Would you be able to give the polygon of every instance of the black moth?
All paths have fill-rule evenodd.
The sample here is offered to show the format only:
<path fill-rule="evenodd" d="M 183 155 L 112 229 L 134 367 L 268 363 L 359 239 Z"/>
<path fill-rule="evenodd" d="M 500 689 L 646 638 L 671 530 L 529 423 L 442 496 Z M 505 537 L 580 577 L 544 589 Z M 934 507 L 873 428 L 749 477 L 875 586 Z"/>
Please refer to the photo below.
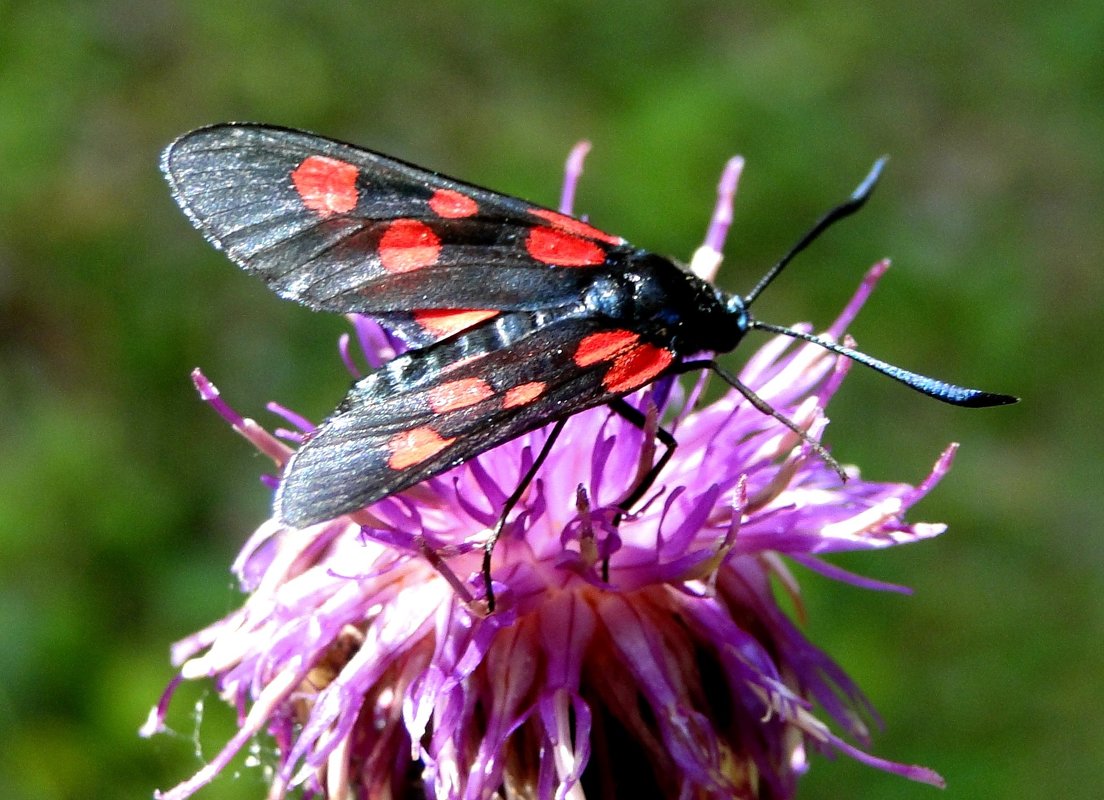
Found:
<path fill-rule="evenodd" d="M 754 319 L 749 307 L 792 258 L 831 224 L 861 208 L 879 176 L 881 161 L 847 200 L 827 213 L 745 296 L 730 295 L 691 274 L 674 261 L 633 246 L 578 219 L 344 143 L 303 132 L 261 125 L 223 124 L 186 133 L 164 151 L 161 166 L 177 202 L 204 236 L 247 272 L 259 276 L 275 293 L 315 310 L 369 315 L 399 334 L 413 348 L 356 383 L 340 406 L 288 462 L 274 503 L 278 518 L 298 528 L 354 511 L 418 483 L 530 430 L 604 403 L 641 426 L 644 416 L 621 398 L 664 375 L 711 368 L 760 409 L 794 430 L 839 470 L 829 454 L 732 376 L 699 354 L 732 351 L 751 329 L 807 340 L 872 368 L 926 395 L 958 406 L 981 407 L 1015 403 L 1015 397 L 956 386 L 917 374 L 824 339 Z M 650 472 L 620 504 L 625 511 L 641 498 L 673 451 L 675 440 L 661 428 L 656 435 L 667 448 Z M 489 555 L 506 517 L 546 455 L 558 427 L 508 503 L 487 545 L 484 575 L 490 593 Z"/>

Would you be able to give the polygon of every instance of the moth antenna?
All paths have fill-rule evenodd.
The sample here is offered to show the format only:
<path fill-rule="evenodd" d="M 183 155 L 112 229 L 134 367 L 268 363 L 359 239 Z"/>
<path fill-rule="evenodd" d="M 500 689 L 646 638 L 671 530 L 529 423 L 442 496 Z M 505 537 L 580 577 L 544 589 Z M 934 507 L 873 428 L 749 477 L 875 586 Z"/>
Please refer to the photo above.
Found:
<path fill-rule="evenodd" d="M 815 344 L 825 349 L 871 368 L 904 384 L 915 391 L 953 405 L 967 407 L 986 407 L 1004 405 L 1018 402 L 1018 398 L 1008 395 L 988 392 L 951 384 L 898 367 L 854 349 L 818 336 L 789 328 L 752 319 L 748 325 L 752 328 L 786 336 Z"/>
<path fill-rule="evenodd" d="M 888 158 L 882 157 L 875 162 L 868 174 L 847 200 L 828 211 L 775 263 L 748 294 L 743 297 L 744 307 L 750 306 L 755 300 L 773 281 L 792 260 L 833 224 L 853 214 L 863 206 L 872 192 Z"/>

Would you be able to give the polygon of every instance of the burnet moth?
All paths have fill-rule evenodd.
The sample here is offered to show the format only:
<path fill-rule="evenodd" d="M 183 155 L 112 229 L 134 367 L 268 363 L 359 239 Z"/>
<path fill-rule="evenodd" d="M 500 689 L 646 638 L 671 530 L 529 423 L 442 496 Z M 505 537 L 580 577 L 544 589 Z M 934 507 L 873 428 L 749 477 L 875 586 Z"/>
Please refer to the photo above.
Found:
<path fill-rule="evenodd" d="M 491 607 L 490 554 L 507 516 L 538 469 L 565 418 L 603 403 L 642 427 L 645 415 L 622 398 L 661 377 L 705 368 L 713 370 L 763 412 L 791 428 L 842 474 L 840 467 L 820 445 L 704 354 L 731 352 L 752 329 L 784 335 L 815 344 L 874 369 L 919 392 L 956 406 L 981 407 L 1013 403 L 1017 398 L 953 385 L 897 367 L 834 341 L 755 319 L 750 306 L 792 259 L 830 225 L 858 210 L 870 195 L 883 165 L 880 160 L 849 198 L 823 216 L 745 295 L 728 294 L 690 273 L 677 262 L 636 247 L 581 220 L 341 142 L 303 132 L 263 125 L 221 124 L 186 133 L 164 150 L 161 165 L 176 201 L 209 242 L 280 296 L 319 311 L 362 314 L 377 319 L 412 348 L 355 383 L 342 403 L 287 462 L 275 499 L 275 515 L 290 526 L 303 527 L 359 510 L 542 425 L 559 422 L 516 492 L 508 500 L 485 548 L 484 578 Z M 656 436 L 667 449 L 620 504 L 621 514 L 641 499 L 672 453 L 676 440 L 660 427 Z"/>

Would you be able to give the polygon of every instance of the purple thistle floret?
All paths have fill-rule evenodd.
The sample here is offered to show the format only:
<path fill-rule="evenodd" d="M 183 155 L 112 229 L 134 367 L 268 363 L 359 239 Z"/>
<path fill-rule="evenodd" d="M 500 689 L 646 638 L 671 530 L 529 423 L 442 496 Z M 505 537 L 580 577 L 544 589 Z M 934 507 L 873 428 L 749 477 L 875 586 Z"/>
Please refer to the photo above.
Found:
<path fill-rule="evenodd" d="M 328 798 L 571 798 L 790 798 L 808 765 L 807 751 L 842 752 L 873 766 L 938 786 L 943 779 L 928 769 L 880 760 L 841 737 L 865 746 L 874 710 L 841 668 L 805 637 L 775 599 L 775 587 L 801 603 L 787 560 L 858 587 L 904 591 L 827 565 L 823 554 L 906 544 L 940 534 L 944 525 L 905 522 L 904 514 L 948 472 L 955 448 L 949 446 L 920 485 L 865 482 L 853 467 L 846 483 L 790 430 L 756 410 L 735 390 L 699 408 L 701 389 L 663 380 L 628 400 L 676 434 L 678 449 L 647 498 L 616 526 L 615 505 L 654 457 L 654 438 L 601 407 L 574 416 L 507 526 L 494 553 L 495 612 L 480 605 L 482 546 L 503 504 L 543 444 L 548 429 L 530 433 L 361 512 L 299 531 L 268 520 L 246 544 L 232 568 L 248 598 L 240 609 L 173 647 L 179 672 L 142 731 L 162 730 L 169 699 L 182 680 L 213 678 L 222 697 L 239 710 L 239 732 L 195 776 L 159 797 L 181 800 L 212 780 L 251 739 L 268 731 L 278 752 L 269 798 L 283 798 L 293 787 Z M 818 347 L 778 337 L 750 357 L 739 379 L 818 440 L 827 422 L 823 410 L 845 375 L 847 362 Z M 192 375 L 201 396 L 280 468 L 293 449 L 232 409 L 198 370 Z M 734 159 L 726 169 L 710 234 L 691 265 L 703 276 L 717 268 L 742 160 Z M 352 319 L 360 351 L 373 369 L 402 347 L 373 321 Z M 839 340 L 888 264 L 875 265 L 827 335 Z M 271 406 L 292 428 L 282 438 L 297 444 L 312 426 L 290 411 Z M 577 149 L 570 161 L 565 211 L 586 150 Z M 341 356 L 352 373 L 360 373 L 344 336 Z"/>

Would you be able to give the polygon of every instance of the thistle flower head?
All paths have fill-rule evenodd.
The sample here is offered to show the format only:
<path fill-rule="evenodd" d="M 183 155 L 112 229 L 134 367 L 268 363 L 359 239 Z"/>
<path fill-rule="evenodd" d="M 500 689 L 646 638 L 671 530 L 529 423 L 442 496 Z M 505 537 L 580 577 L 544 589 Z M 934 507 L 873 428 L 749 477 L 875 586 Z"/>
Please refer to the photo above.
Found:
<path fill-rule="evenodd" d="M 324 797 L 553 798 L 791 798 L 813 750 L 842 753 L 915 780 L 942 783 L 931 770 L 884 761 L 863 752 L 874 710 L 842 670 L 806 638 L 776 599 L 779 588 L 801 608 L 791 563 L 867 589 L 899 589 L 851 575 L 820 560 L 830 552 L 891 547 L 938 535 L 944 526 L 905 522 L 904 515 L 950 467 L 952 446 L 920 485 L 867 482 L 851 467 L 846 484 L 790 430 L 757 410 L 735 390 L 701 404 L 703 386 L 663 380 L 628 399 L 650 422 L 644 431 L 602 407 L 573 416 L 506 526 L 493 557 L 495 613 L 480 606 L 482 545 L 549 432 L 536 430 L 360 513 L 298 531 L 269 520 L 248 541 L 233 567 L 246 598 L 240 609 L 174 646 L 179 675 L 147 722 L 146 733 L 160 729 L 171 693 L 180 680 L 214 679 L 222 696 L 242 711 L 238 733 L 194 777 L 160 796 L 180 800 L 212 780 L 240 748 L 267 731 L 279 752 L 269 797 L 282 798 L 295 786 Z M 750 356 L 739 379 L 817 440 L 827 423 L 822 411 L 846 374 L 846 364 L 821 348 L 778 337 Z M 277 407 L 293 428 L 280 439 L 236 413 L 198 371 L 194 377 L 202 396 L 279 467 L 311 423 Z M 616 505 L 656 456 L 652 426 L 661 422 L 678 440 L 678 448 L 646 498 L 618 521 Z M 386 361 L 401 345 L 369 319 L 354 318 L 357 342 L 370 367 Z M 839 339 L 887 265 L 875 266 L 827 335 Z M 696 267 L 714 268 L 727 223 L 722 207 Z M 730 203 L 740 162 L 731 163 L 721 204 Z M 341 352 L 355 372 L 347 338 Z"/>

